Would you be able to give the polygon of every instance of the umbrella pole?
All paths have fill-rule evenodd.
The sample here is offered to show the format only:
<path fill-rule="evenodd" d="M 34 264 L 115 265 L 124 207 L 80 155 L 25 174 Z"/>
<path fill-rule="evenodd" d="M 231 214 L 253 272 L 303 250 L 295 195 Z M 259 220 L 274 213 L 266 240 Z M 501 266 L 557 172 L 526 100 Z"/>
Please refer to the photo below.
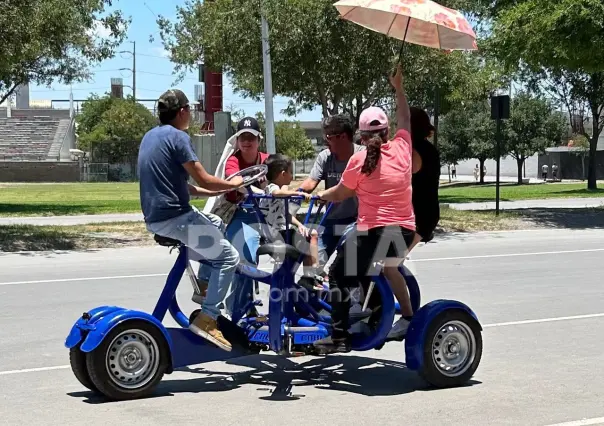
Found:
<path fill-rule="evenodd" d="M 402 65 L 402 61 L 403 55 L 405 48 L 406 42 L 405 44 L 406 37 L 409 27 L 411 21 L 411 17 L 408 17 L 408 18 L 404 35 L 401 48 L 399 54 L 399 58 L 398 62 Z"/>

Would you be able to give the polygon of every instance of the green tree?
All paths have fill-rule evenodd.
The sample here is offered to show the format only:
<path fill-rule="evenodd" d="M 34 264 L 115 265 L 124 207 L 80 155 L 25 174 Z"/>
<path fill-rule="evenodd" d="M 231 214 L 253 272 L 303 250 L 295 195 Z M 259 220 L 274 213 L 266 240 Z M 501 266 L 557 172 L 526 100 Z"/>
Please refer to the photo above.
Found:
<path fill-rule="evenodd" d="M 280 121 L 275 123 L 275 136 L 276 152 L 289 156 L 293 161 L 302 160 L 306 160 L 314 157 L 316 154 L 314 147 L 298 121 L 286 121 Z M 261 132 L 265 135 L 265 118 L 263 112 L 257 112 L 256 116 Z M 260 150 L 266 152 L 266 144 L 264 138 L 260 145 Z"/>
<path fill-rule="evenodd" d="M 525 160 L 536 153 L 543 153 L 547 147 L 558 146 L 567 134 L 568 127 L 563 115 L 555 111 L 551 103 L 541 97 L 537 97 L 525 92 L 521 92 L 512 99 L 510 110 L 510 119 L 506 120 L 504 129 L 505 139 L 505 151 L 517 161 L 518 175 L 518 184 L 522 184 L 522 171 Z"/>
<path fill-rule="evenodd" d="M 588 104 L 592 120 L 591 134 L 585 134 L 590 140 L 590 151 L 588 177 L 588 189 L 596 189 L 596 149 L 599 136 L 604 128 L 604 120 L 602 116 L 604 109 L 604 30 L 604 3 L 600 0 L 516 0 L 500 2 L 491 10 L 493 25 L 492 46 L 498 57 L 502 59 L 510 69 L 526 71 L 546 77 L 565 78 L 570 87 L 574 99 L 582 100 Z"/>
<path fill-rule="evenodd" d="M 101 157 L 111 164 L 126 160 L 133 161 L 137 154 L 143 135 L 157 124 L 157 118 L 143 105 L 136 102 L 130 97 L 126 99 L 113 98 L 108 95 L 104 98 L 92 97 L 83 103 L 80 123 L 85 123 L 78 126 L 79 139 L 78 146 L 82 149 L 92 151 L 91 155 Z"/>
<path fill-rule="evenodd" d="M 177 7 L 177 18 L 173 22 L 161 16 L 158 20 L 162 40 L 176 65 L 176 71 L 182 73 L 196 68 L 200 60 L 213 69 L 221 69 L 231 77 L 236 91 L 247 97 L 260 100 L 264 94 L 260 21 L 261 3 L 264 7 L 270 31 L 273 88 L 274 94 L 295 99 L 284 111 L 292 116 L 299 111 L 320 106 L 323 116 L 346 112 L 357 123 L 361 110 L 371 105 L 389 106 L 392 96 L 387 76 L 393 69 L 401 46 L 400 42 L 341 19 L 331 0 L 216 0 L 211 2 L 188 1 L 183 7 Z M 457 54 L 447 56 L 433 49 L 406 45 L 404 56 L 409 96 L 414 104 L 427 108 L 432 105 L 435 83 L 439 78 L 446 92 L 449 62 L 461 61 L 462 56 Z M 444 2 L 448 7 L 474 8 L 478 3 L 472 0 L 450 0 Z"/>
<path fill-rule="evenodd" d="M 84 80 L 90 76 L 89 70 L 91 66 L 113 56 L 116 49 L 124 39 L 130 19 L 125 19 L 119 10 L 106 14 L 105 7 L 112 4 L 112 0 L 2 0 L 0 10 L 0 58 L 0 103 L 5 101 L 20 84 L 29 83 L 49 85 L 56 81 L 66 84 Z M 104 37 L 99 35 L 100 32 L 108 32 L 110 36 Z"/>
<path fill-rule="evenodd" d="M 489 102 L 482 100 L 456 106 L 444 117 L 440 130 L 441 136 L 444 141 L 439 147 L 443 161 L 450 164 L 464 159 L 475 158 L 479 160 L 480 174 L 480 184 L 484 183 L 484 176 L 482 172 L 485 160 L 495 157 L 496 151 L 495 141 L 496 131 L 495 122 L 491 119 Z"/>
<path fill-rule="evenodd" d="M 200 134 L 201 132 L 202 126 L 199 122 L 195 121 L 192 120 L 187 131 L 187 132 L 191 137 L 197 134 Z"/>
<path fill-rule="evenodd" d="M 315 153 L 312 143 L 308 138 L 304 130 L 301 126 L 299 122 L 293 121 L 281 121 L 276 124 L 275 129 L 276 151 L 286 155 L 295 161 L 300 160 L 305 160 L 313 157 Z"/>

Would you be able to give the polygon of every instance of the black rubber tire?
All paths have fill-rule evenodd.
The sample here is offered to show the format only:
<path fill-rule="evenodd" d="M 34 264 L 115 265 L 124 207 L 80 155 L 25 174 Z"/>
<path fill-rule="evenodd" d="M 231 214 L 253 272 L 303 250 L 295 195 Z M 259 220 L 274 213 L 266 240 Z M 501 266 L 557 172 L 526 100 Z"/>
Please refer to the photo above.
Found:
<path fill-rule="evenodd" d="M 161 331 L 154 325 L 147 321 L 137 320 L 129 320 L 115 327 L 111 331 L 94 350 L 86 354 L 86 363 L 90 378 L 99 391 L 110 400 L 128 400 L 144 398 L 150 394 L 161 380 L 170 366 L 170 349 Z M 156 341 L 159 351 L 159 365 L 157 370 L 151 380 L 143 386 L 134 390 L 122 388 L 112 381 L 107 370 L 105 363 L 107 352 L 112 341 L 115 337 L 124 331 L 130 329 L 139 329 L 145 331 Z"/>
<path fill-rule="evenodd" d="M 432 321 L 426 332 L 426 336 L 424 342 L 423 355 L 424 359 L 419 373 L 422 378 L 432 385 L 439 388 L 447 388 L 461 386 L 465 385 L 471 378 L 477 369 L 481 359 L 483 347 L 481 328 L 477 321 L 465 311 L 458 309 L 451 309 L 443 312 Z M 432 342 L 435 336 L 446 323 L 452 321 L 459 321 L 465 323 L 470 329 L 474 336 L 476 348 L 475 356 L 473 362 L 467 370 L 459 376 L 451 377 L 443 375 L 434 364 L 432 357 Z"/>
<path fill-rule="evenodd" d="M 92 381 L 88 372 L 86 361 L 86 354 L 80 350 L 80 343 L 75 347 L 71 348 L 69 352 L 69 356 L 70 364 L 72 371 L 77 379 L 83 386 L 92 391 L 96 393 L 100 393 Z"/>

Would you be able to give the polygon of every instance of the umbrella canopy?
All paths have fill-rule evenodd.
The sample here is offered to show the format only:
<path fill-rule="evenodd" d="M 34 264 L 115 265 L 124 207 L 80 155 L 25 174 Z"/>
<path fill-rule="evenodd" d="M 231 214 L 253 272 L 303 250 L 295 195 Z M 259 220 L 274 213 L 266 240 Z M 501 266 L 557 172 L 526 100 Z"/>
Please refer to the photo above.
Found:
<path fill-rule="evenodd" d="M 411 43 L 429 47 L 447 50 L 477 50 L 476 36 L 472 28 L 466 19 L 460 12 L 443 6 L 431 0 L 340 0 L 334 4 L 342 18 L 374 31 Z"/>

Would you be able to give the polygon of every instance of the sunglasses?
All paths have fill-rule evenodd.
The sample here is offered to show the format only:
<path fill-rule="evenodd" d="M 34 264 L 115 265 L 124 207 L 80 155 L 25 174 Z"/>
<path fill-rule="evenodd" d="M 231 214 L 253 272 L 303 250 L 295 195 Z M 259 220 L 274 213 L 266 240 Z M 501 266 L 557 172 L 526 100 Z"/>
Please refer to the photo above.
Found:
<path fill-rule="evenodd" d="M 340 133 L 336 133 L 326 134 L 324 135 L 325 139 L 329 141 L 330 140 L 334 138 L 338 137 L 344 133 L 342 132 L 338 132 Z"/>

